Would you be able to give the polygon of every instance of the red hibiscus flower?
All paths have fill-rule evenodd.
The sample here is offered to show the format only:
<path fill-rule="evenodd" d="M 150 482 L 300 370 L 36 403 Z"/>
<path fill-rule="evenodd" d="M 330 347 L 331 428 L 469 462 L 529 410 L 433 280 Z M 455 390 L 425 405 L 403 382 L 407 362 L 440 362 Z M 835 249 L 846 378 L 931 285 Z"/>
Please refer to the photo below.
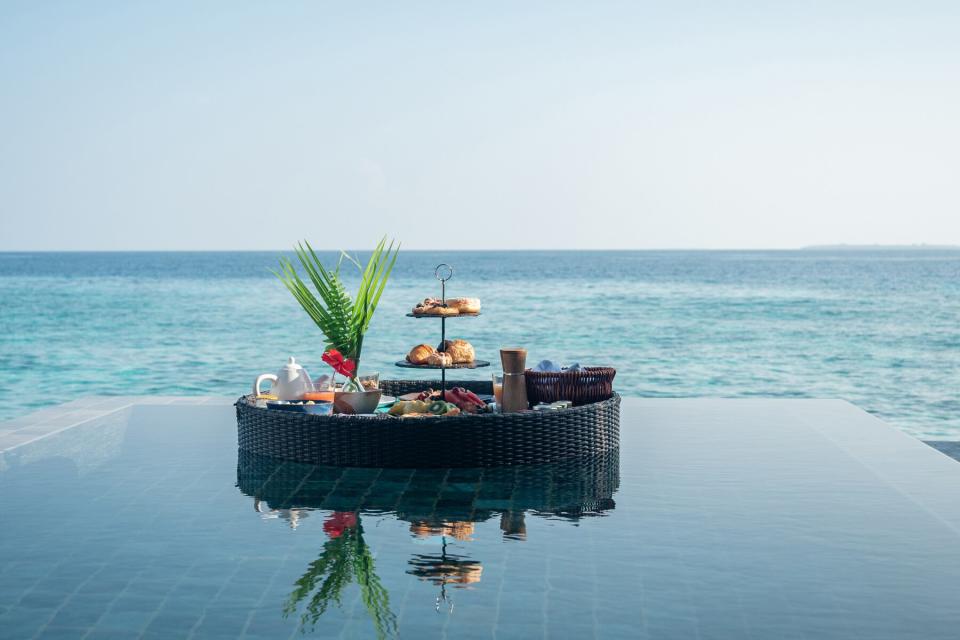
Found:
<path fill-rule="evenodd" d="M 324 521 L 323 528 L 324 532 L 331 538 L 337 538 L 341 536 L 346 529 L 353 528 L 357 525 L 357 517 L 355 512 L 334 512 Z"/>
<path fill-rule="evenodd" d="M 356 369 L 356 365 L 354 361 L 344 358 L 338 350 L 331 349 L 323 353 L 322 358 L 323 362 L 332 367 L 334 371 L 348 377 L 352 377 Z"/>

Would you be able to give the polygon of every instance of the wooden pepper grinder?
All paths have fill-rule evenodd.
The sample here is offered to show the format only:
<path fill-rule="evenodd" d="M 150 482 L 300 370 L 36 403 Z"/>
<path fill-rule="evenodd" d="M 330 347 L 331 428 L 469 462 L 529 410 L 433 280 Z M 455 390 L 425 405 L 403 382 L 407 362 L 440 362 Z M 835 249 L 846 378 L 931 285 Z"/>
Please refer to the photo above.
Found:
<path fill-rule="evenodd" d="M 527 353 L 526 349 L 520 348 L 502 348 L 500 352 L 503 371 L 503 385 L 501 411 L 505 413 L 527 410 L 529 407 L 527 397 L 525 378 L 524 372 Z"/>

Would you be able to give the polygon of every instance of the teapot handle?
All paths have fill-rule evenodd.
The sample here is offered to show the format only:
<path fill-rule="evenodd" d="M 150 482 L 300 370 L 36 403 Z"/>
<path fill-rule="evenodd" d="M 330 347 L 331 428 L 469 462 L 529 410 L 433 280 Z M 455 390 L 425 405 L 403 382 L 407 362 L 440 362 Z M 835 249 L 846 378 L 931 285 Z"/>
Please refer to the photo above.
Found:
<path fill-rule="evenodd" d="M 253 388 L 254 397 L 255 396 L 263 395 L 260 389 L 261 382 L 265 380 L 269 380 L 275 384 L 278 380 L 278 376 L 271 374 L 260 374 L 256 379 Z"/>

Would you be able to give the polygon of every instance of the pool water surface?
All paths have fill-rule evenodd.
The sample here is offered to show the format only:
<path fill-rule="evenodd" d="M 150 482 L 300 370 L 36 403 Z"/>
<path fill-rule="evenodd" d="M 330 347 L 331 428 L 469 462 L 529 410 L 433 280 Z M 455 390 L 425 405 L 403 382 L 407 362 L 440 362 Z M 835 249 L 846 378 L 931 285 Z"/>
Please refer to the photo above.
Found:
<path fill-rule="evenodd" d="M 960 513 L 946 498 L 960 488 L 958 464 L 844 403 L 809 401 L 625 401 L 622 448 L 606 456 L 532 468 L 427 470 L 342 469 L 281 462 L 236 451 L 236 418 L 229 406 L 133 406 L 0 454 L 0 637 L 9 638 L 337 638 L 401 637 L 752 638 L 956 638 L 960 614 L 952 605 L 960 582 Z M 934 490 L 918 482 L 921 467 L 940 483 Z M 898 461 L 878 471 L 882 456 L 894 450 Z"/>

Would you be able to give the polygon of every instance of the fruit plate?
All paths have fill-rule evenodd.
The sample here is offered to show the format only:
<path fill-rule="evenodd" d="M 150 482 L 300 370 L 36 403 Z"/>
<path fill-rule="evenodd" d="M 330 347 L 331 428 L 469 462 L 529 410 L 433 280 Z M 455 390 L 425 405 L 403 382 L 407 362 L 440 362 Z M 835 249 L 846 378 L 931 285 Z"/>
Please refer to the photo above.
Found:
<path fill-rule="evenodd" d="M 420 392 L 412 392 L 410 393 L 404 394 L 398 397 L 397 400 L 410 401 L 419 399 Z M 486 403 L 490 403 L 496 401 L 493 395 L 478 393 L 478 397 Z M 439 397 L 439 390 L 436 390 L 437 397 Z"/>

